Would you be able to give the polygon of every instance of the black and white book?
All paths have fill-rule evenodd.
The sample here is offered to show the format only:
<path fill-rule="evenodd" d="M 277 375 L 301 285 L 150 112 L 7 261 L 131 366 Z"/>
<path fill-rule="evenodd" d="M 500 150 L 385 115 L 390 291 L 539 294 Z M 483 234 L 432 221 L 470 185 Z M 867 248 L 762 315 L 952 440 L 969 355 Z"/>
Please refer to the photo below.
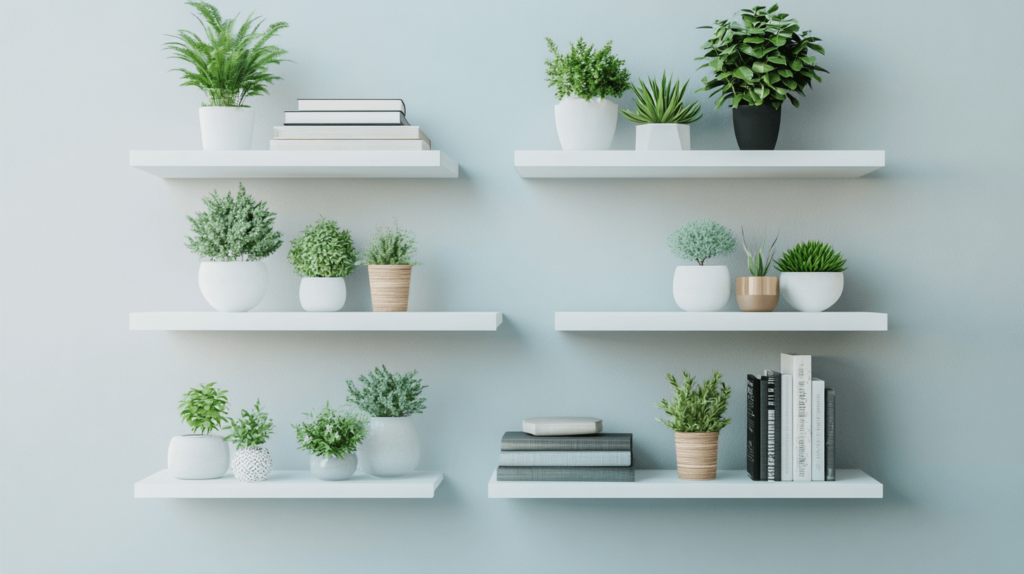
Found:
<path fill-rule="evenodd" d="M 781 373 L 793 376 L 793 481 L 811 481 L 811 355 L 781 354 Z"/>
<path fill-rule="evenodd" d="M 812 437 L 811 441 L 812 451 L 811 459 L 812 473 L 812 481 L 824 481 L 825 477 L 824 467 L 825 463 L 825 410 L 824 381 L 817 378 L 812 378 Z"/>
<path fill-rule="evenodd" d="M 499 456 L 499 466 L 563 467 L 627 467 L 632 465 L 631 451 L 502 451 Z"/>
<path fill-rule="evenodd" d="M 835 481 L 835 394 L 834 390 L 826 387 L 825 392 L 825 481 Z"/>
<path fill-rule="evenodd" d="M 792 376 L 772 371 L 780 382 L 780 387 L 778 393 L 778 402 L 777 415 L 781 411 L 779 434 L 780 446 L 781 481 L 792 481 L 793 463 L 792 459 L 793 443 L 793 423 Z"/>
<path fill-rule="evenodd" d="M 586 482 L 634 482 L 634 469 L 629 467 L 534 467 L 498 466 L 496 478 L 499 481 L 563 481 Z"/>
<path fill-rule="evenodd" d="M 429 142 L 422 140 L 343 140 L 321 139 L 304 140 L 300 139 L 271 139 L 269 146 L 269 150 L 287 151 L 426 151 L 431 149 Z"/>
<path fill-rule="evenodd" d="M 760 378 L 753 375 L 747 375 L 747 469 L 748 477 L 752 480 L 758 481 L 762 480 L 761 476 L 760 405 Z"/>
<path fill-rule="evenodd" d="M 285 125 L 409 125 L 403 112 L 387 111 L 289 111 L 285 113 Z"/>
<path fill-rule="evenodd" d="M 632 433 L 604 433 L 592 435 L 558 436 L 535 436 L 519 431 L 509 431 L 504 434 L 501 441 L 501 451 L 631 451 L 632 445 Z"/>
<path fill-rule="evenodd" d="M 764 374 L 767 391 L 766 412 L 768 435 L 767 446 L 768 460 L 766 481 L 781 481 L 781 384 L 776 371 L 765 370 Z"/>
<path fill-rule="evenodd" d="M 767 407 L 768 403 L 768 385 L 767 377 L 763 376 L 759 379 L 760 393 L 759 415 L 760 429 L 760 446 L 759 444 L 761 466 L 760 471 L 760 480 L 764 481 L 768 481 L 768 457 L 769 451 L 768 446 L 769 430 L 770 426 L 767 416 L 768 411 Z"/>
<path fill-rule="evenodd" d="M 405 103 L 400 99 L 298 99 L 298 111 L 392 111 L 406 113 Z"/>
<path fill-rule="evenodd" d="M 287 139 L 310 140 L 318 139 L 327 140 L 421 140 L 426 141 L 429 146 L 431 141 L 418 126 L 278 126 L 274 127 L 274 139 Z"/>

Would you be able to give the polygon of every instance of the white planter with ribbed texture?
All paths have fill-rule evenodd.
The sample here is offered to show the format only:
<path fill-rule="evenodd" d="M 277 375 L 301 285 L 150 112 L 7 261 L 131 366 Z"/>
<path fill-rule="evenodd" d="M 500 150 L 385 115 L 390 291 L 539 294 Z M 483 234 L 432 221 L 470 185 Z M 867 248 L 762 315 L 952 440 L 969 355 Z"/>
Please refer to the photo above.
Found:
<path fill-rule="evenodd" d="M 344 277 L 303 277 L 300 282 L 299 294 L 300 304 L 305 311 L 312 312 L 335 312 L 341 310 L 345 303 L 347 295 L 346 283 Z"/>
<path fill-rule="evenodd" d="M 594 98 L 588 101 L 573 95 L 569 95 L 562 99 L 555 107 L 556 128 L 562 149 L 566 151 L 589 150 L 610 150 L 618 119 L 618 105 L 610 100 L 603 98 Z"/>
<path fill-rule="evenodd" d="M 193 434 L 172 437 L 168 451 L 168 468 L 172 476 L 179 479 L 213 479 L 222 477 L 227 472 L 230 462 L 228 443 L 220 435 L 210 435 Z"/>
<path fill-rule="evenodd" d="M 214 309 L 224 312 L 242 312 L 249 311 L 260 303 L 268 289 L 269 277 L 266 265 L 261 261 L 239 261 L 223 262 L 207 261 L 200 264 L 199 275 L 200 290 L 207 301 Z"/>
<path fill-rule="evenodd" d="M 361 468 L 368 474 L 378 477 L 396 477 L 405 475 L 417 469 L 420 455 L 420 445 L 417 431 L 411 417 L 370 417 L 365 438 L 359 449 Z"/>
<path fill-rule="evenodd" d="M 211 106 L 204 106 L 199 109 L 202 142 L 204 151 L 233 150 L 250 150 L 251 146 L 254 124 L 254 109 L 246 107 Z"/>
<path fill-rule="evenodd" d="M 729 272 L 727 266 L 697 265 L 688 265 L 676 267 L 673 282 L 673 294 L 676 304 L 685 311 L 699 312 L 720 311 L 731 299 L 732 290 Z"/>

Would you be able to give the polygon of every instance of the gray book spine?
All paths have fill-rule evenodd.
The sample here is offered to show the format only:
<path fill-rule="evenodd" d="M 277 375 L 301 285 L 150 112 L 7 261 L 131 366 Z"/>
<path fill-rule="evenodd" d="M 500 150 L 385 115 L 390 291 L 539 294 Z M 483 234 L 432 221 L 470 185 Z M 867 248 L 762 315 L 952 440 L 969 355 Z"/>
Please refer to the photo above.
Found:
<path fill-rule="evenodd" d="M 502 451 L 499 456 L 499 465 L 504 466 L 537 467 L 626 467 L 631 466 L 631 451 Z"/>
<path fill-rule="evenodd" d="M 825 481 L 835 481 L 835 394 L 833 389 L 825 388 Z"/>
<path fill-rule="evenodd" d="M 585 482 L 634 482 L 634 469 L 630 467 L 615 468 L 587 467 L 524 467 L 498 466 L 496 479 L 500 481 L 562 481 Z"/>
<path fill-rule="evenodd" d="M 631 451 L 632 445 L 632 435 L 628 433 L 610 433 L 586 436 L 534 436 L 521 432 L 511 431 L 505 433 L 501 442 L 501 451 Z"/>

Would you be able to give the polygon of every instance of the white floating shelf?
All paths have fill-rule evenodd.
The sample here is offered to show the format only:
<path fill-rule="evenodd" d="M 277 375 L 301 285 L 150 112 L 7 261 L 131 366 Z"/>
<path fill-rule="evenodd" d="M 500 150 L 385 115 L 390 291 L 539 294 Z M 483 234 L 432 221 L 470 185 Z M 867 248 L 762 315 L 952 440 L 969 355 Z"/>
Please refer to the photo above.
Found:
<path fill-rule="evenodd" d="M 568 482 L 497 481 L 496 472 L 492 474 L 488 487 L 488 498 L 836 498 L 883 498 L 883 485 L 860 470 L 837 470 L 836 481 L 822 482 L 773 482 L 751 481 L 743 470 L 719 470 L 715 481 L 679 480 L 676 470 L 636 470 L 634 482 Z"/>
<path fill-rule="evenodd" d="M 184 150 L 180 151 L 130 151 L 130 166 L 163 178 L 431 178 L 457 178 L 459 173 L 458 163 L 440 151 L 280 151 L 259 150 L 237 151 L 207 151 Z"/>
<path fill-rule="evenodd" d="M 860 151 L 821 150 L 805 151 L 639 151 L 617 150 L 613 151 L 515 151 L 515 167 L 522 178 L 857 178 L 885 166 L 885 152 L 880 150 Z"/>
<path fill-rule="evenodd" d="M 166 468 L 134 484 L 134 498 L 381 498 L 432 498 L 436 489 L 443 480 L 443 474 L 438 472 L 418 471 L 404 477 L 383 479 L 371 477 L 358 471 L 351 479 L 341 481 L 324 481 L 314 478 L 309 471 L 273 471 L 267 481 L 256 483 L 243 483 L 228 475 L 219 479 L 203 480 L 184 480 L 173 478 Z"/>
<path fill-rule="evenodd" d="M 708 331 L 887 331 L 887 314 L 862 312 L 829 312 L 813 313 L 791 312 L 679 312 L 555 312 L 555 330 L 560 331 L 693 331 L 701 332 Z"/>
<path fill-rule="evenodd" d="M 305 312 L 257 312 L 237 313 L 215 312 L 145 312 L 130 314 L 130 330 L 181 331 L 496 331 L 503 318 L 501 312 L 339 312 L 327 313 Z"/>

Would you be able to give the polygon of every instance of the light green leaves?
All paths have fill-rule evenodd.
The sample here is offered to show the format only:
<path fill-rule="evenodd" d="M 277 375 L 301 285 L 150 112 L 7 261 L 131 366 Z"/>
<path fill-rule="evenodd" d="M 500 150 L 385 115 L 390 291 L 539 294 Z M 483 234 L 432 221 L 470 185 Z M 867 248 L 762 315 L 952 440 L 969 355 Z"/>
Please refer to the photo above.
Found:
<path fill-rule="evenodd" d="M 653 78 L 649 79 L 647 84 L 641 79 L 639 86 L 635 85 L 631 87 L 636 97 L 637 112 L 621 110 L 622 115 L 632 122 L 641 124 L 658 123 L 691 124 L 701 118 L 699 101 L 686 105 L 683 101 L 688 82 L 680 88 L 678 80 L 673 83 L 664 73 L 660 84 Z"/>
<path fill-rule="evenodd" d="M 232 432 L 224 438 L 239 448 L 245 448 L 263 445 L 269 438 L 274 426 L 267 414 L 261 410 L 260 403 L 258 399 L 251 411 L 242 410 L 239 419 L 228 419 L 228 427 Z"/>
<path fill-rule="evenodd" d="M 201 434 L 208 434 L 213 431 L 220 429 L 222 424 L 229 420 L 224 416 L 227 412 L 227 392 L 217 389 L 215 381 L 196 388 L 193 388 L 186 392 L 179 404 L 181 420 L 187 424 L 193 432 Z"/>
<path fill-rule="evenodd" d="M 186 245 L 193 252 L 216 261 L 257 260 L 271 255 L 282 245 L 281 233 L 273 230 L 276 215 L 266 209 L 266 202 L 255 202 L 240 183 L 237 196 L 232 197 L 230 192 L 224 197 L 219 197 L 216 191 L 202 201 L 209 210 L 187 218 L 196 237 L 187 237 Z"/>
<path fill-rule="evenodd" d="M 420 395 L 425 387 L 420 380 L 416 379 L 417 371 L 403 374 L 391 373 L 383 366 L 368 374 L 360 376 L 358 380 L 363 384 L 362 389 L 350 380 L 347 383 L 349 394 L 347 401 L 355 405 L 372 417 L 401 417 L 423 412 L 425 401 Z"/>
<path fill-rule="evenodd" d="M 844 272 L 846 264 L 846 260 L 828 244 L 817 241 L 806 241 L 795 246 L 787 251 L 783 255 L 776 263 L 776 268 L 781 272 Z"/>
<path fill-rule="evenodd" d="M 297 274 L 304 277 L 346 277 L 353 271 L 357 258 L 352 239 L 348 230 L 340 230 L 337 222 L 321 218 L 315 223 L 306 227 L 301 236 L 293 240 L 288 254 L 288 258 Z"/>
<path fill-rule="evenodd" d="M 608 97 L 621 97 L 624 91 L 629 88 L 630 76 L 624 65 L 624 61 L 611 54 L 612 41 L 608 42 L 602 49 L 595 51 L 594 46 L 588 44 L 581 38 L 571 46 L 568 54 L 560 54 L 556 45 L 550 38 L 546 38 L 548 48 L 554 57 L 545 62 L 549 87 L 556 87 L 556 96 L 561 99 L 569 95 L 574 95 L 586 100 Z"/>
<path fill-rule="evenodd" d="M 676 255 L 682 258 L 696 260 L 701 266 L 709 258 L 730 253 L 735 249 L 735 238 L 729 229 L 711 220 L 694 220 L 682 226 L 670 235 L 668 242 L 670 250 Z"/>
<path fill-rule="evenodd" d="M 319 457 L 334 456 L 340 458 L 355 451 L 365 438 L 367 421 L 365 415 L 331 409 L 329 403 L 318 413 L 305 413 L 310 420 L 293 426 L 300 449 Z"/>
<path fill-rule="evenodd" d="M 411 257 L 416 251 L 415 245 L 416 241 L 415 236 L 409 232 L 396 225 L 395 231 L 385 227 L 377 229 L 369 245 L 364 252 L 362 259 L 356 264 L 361 265 L 417 265 L 418 263 L 411 262 Z"/>
<path fill-rule="evenodd" d="M 741 227 L 741 235 L 743 248 L 747 256 L 748 266 L 748 270 L 752 276 L 762 277 L 767 275 L 774 260 L 775 245 L 778 238 L 778 234 L 768 250 L 767 257 L 765 257 L 764 252 L 767 236 L 765 236 L 756 255 L 752 254 L 745 244 L 745 234 Z"/>
<path fill-rule="evenodd" d="M 673 397 L 671 402 L 665 399 L 656 405 L 668 414 L 669 420 L 655 419 L 677 432 L 718 432 L 731 422 L 731 418 L 723 418 L 728 406 L 731 390 L 723 381 L 720 373 L 715 370 L 713 377 L 694 389 L 694 377 L 685 372 L 683 374 L 684 382 L 681 387 L 672 373 L 666 375 L 673 389 Z"/>

